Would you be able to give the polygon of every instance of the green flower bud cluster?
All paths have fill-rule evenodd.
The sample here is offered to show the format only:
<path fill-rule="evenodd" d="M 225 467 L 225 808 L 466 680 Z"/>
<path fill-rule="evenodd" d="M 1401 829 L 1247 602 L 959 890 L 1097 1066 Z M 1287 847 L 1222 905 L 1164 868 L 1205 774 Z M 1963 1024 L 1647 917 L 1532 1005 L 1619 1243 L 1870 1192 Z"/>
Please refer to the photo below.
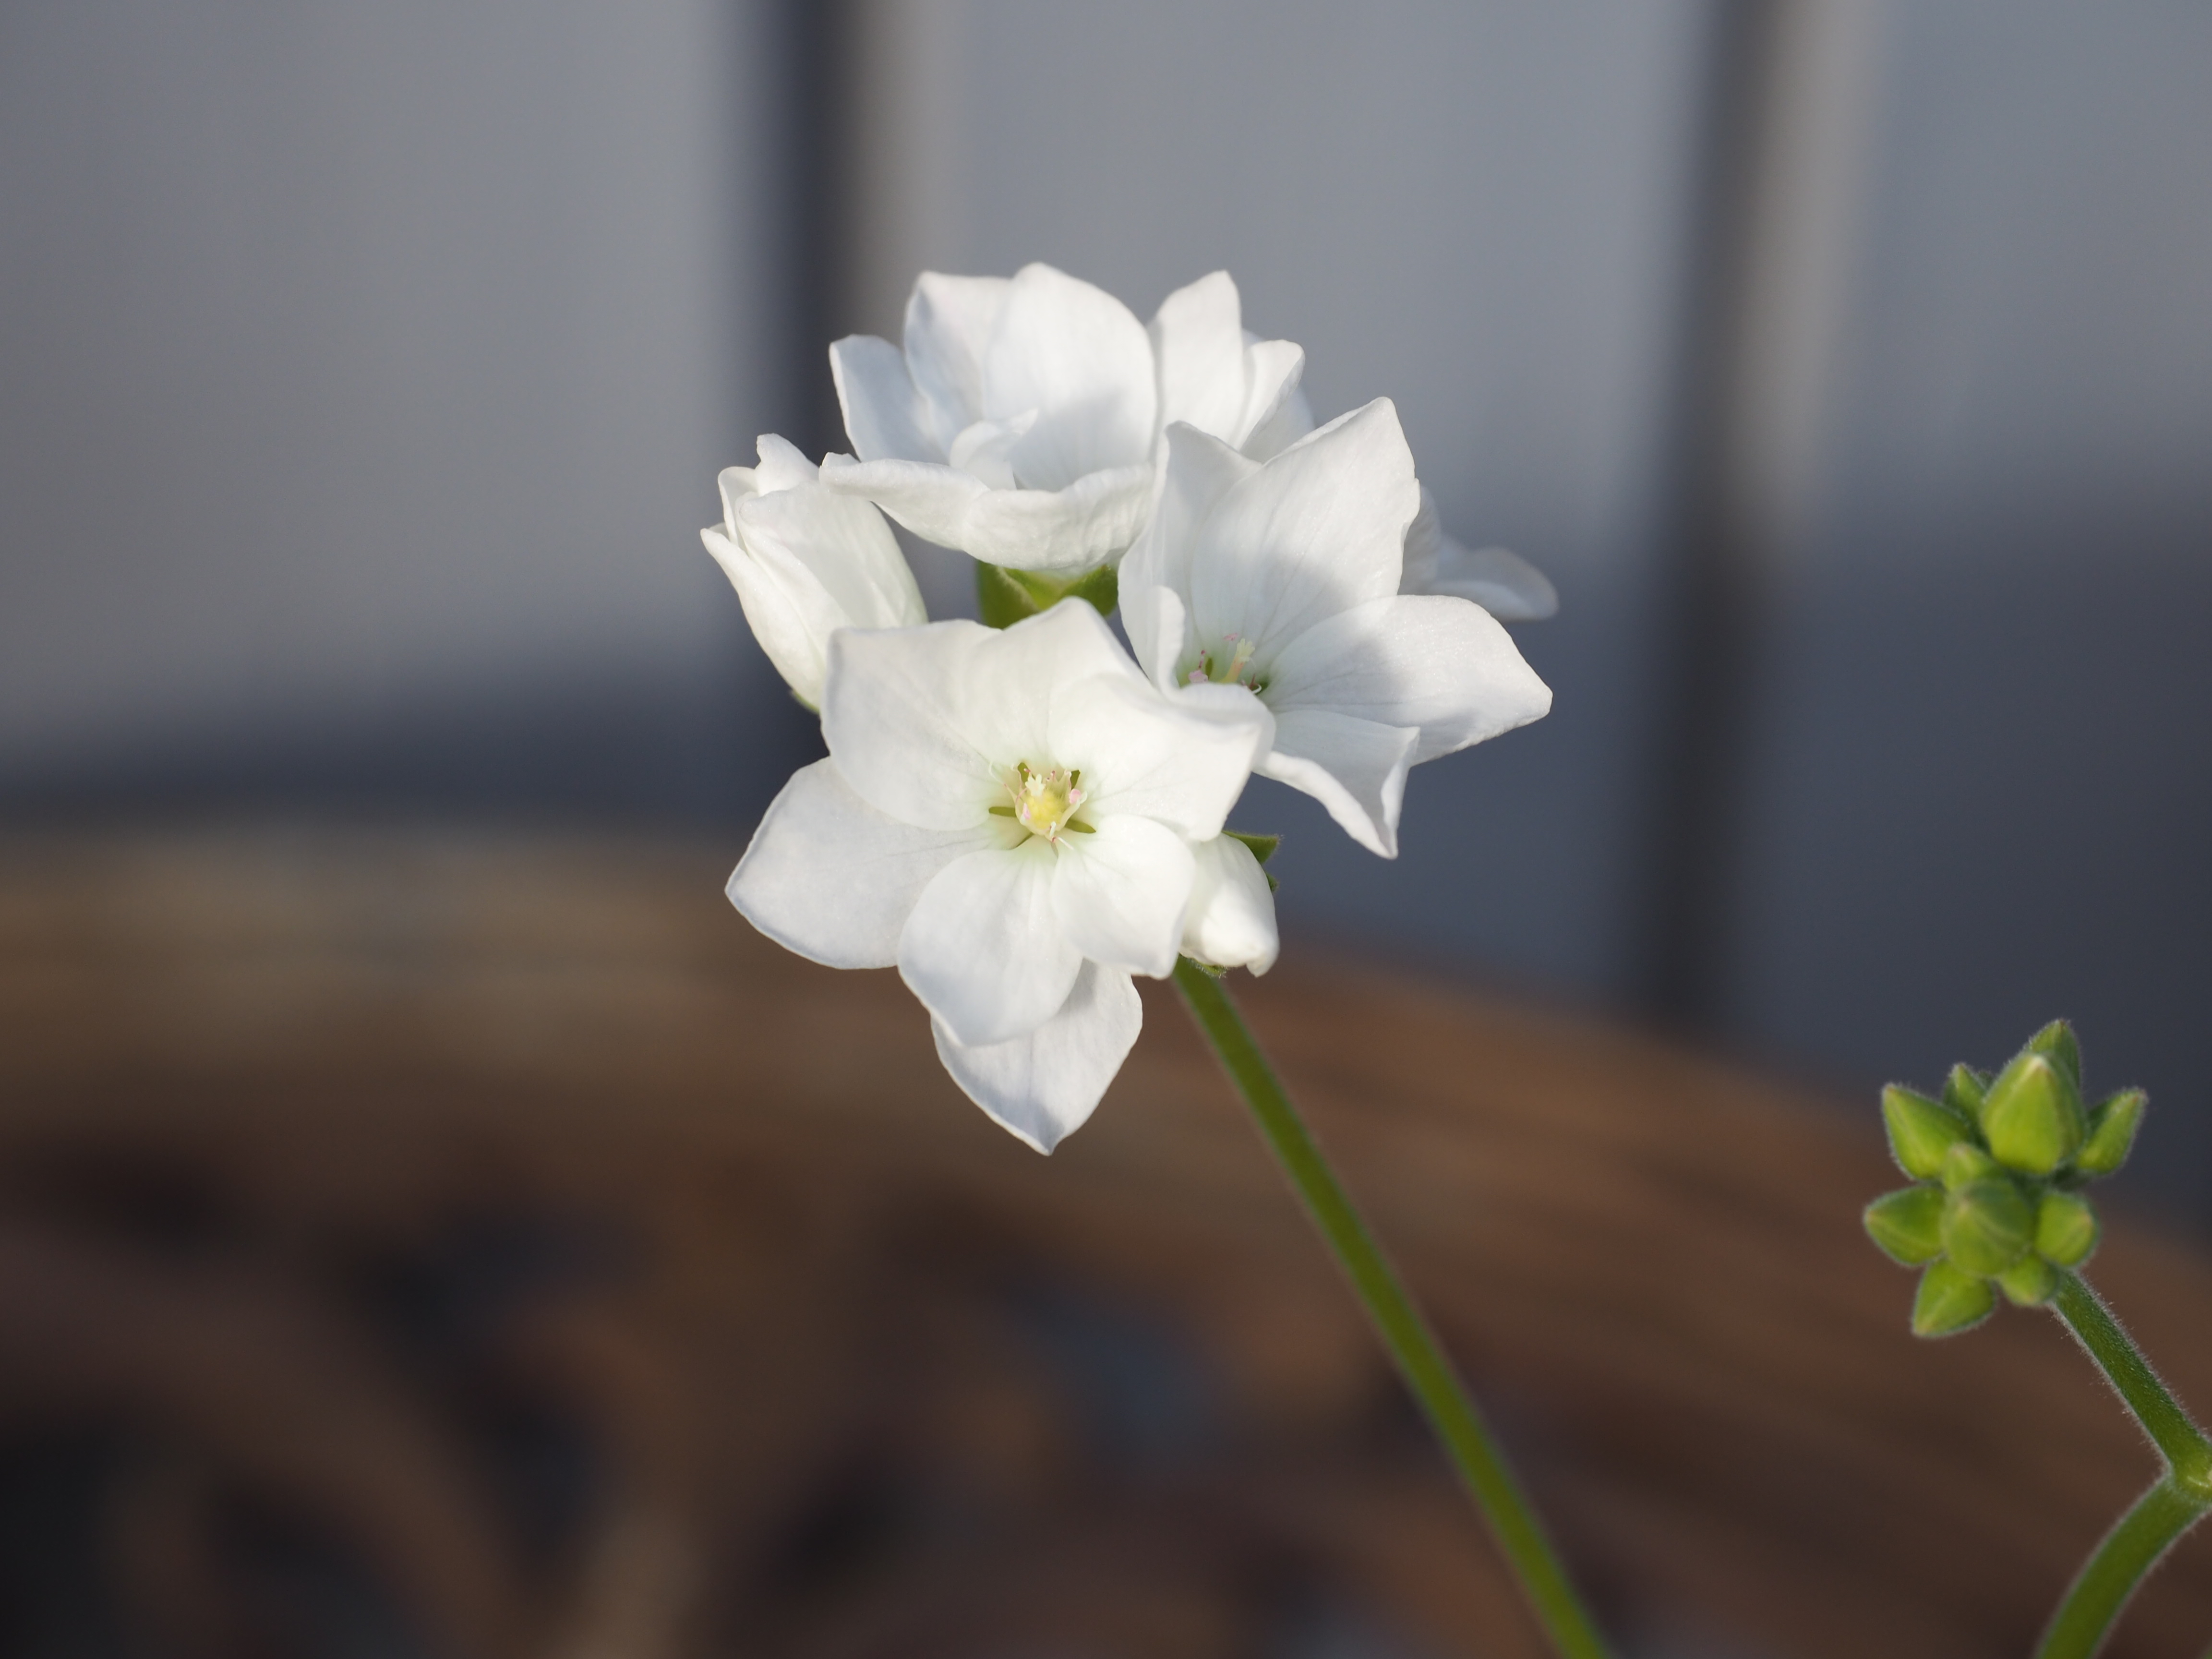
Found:
<path fill-rule="evenodd" d="M 2142 1090 L 2123 1090 L 2088 1109 L 2083 1103 L 2080 1049 L 2070 1025 L 2059 1020 L 2043 1029 L 1994 1077 L 1961 1065 L 1953 1067 L 1939 1099 L 1894 1085 L 1883 1090 L 1882 1108 L 1893 1156 L 1915 1184 L 1879 1198 L 1864 1211 L 1864 1225 L 1876 1245 L 1901 1264 L 1923 1268 L 1911 1318 L 1915 1334 L 1936 1338 L 1967 1329 L 1990 1316 L 1999 1291 L 2017 1305 L 2042 1304 L 2058 1291 L 2062 1273 L 2084 1264 L 2097 1245 L 2100 1223 L 2081 1187 L 2121 1168 L 2132 1147 L 2147 1103 Z"/>

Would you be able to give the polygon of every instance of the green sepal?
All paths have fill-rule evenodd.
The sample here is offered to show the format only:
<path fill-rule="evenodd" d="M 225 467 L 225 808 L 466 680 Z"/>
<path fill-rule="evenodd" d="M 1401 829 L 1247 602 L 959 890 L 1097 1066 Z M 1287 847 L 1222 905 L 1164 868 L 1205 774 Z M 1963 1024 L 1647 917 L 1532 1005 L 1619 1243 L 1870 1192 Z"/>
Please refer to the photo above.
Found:
<path fill-rule="evenodd" d="M 2081 1086 L 2083 1073 L 2078 1039 L 2069 1022 L 2062 1018 L 2051 1022 L 2029 1039 L 2023 1051 L 2041 1054 L 2053 1061 L 2066 1075 L 2078 1093 Z"/>
<path fill-rule="evenodd" d="M 2045 1194 L 2037 1209 L 2033 1245 L 2039 1256 L 2060 1267 L 2074 1269 L 2086 1261 L 2097 1247 L 2100 1234 L 2100 1222 L 2090 1201 L 2073 1193 L 2054 1191 Z"/>
<path fill-rule="evenodd" d="M 2002 1169 L 1986 1151 L 1971 1141 L 1961 1140 L 1950 1147 L 1945 1155 L 1939 1176 L 1947 1189 L 1955 1192 L 1975 1182 L 2002 1176 Z"/>
<path fill-rule="evenodd" d="M 2032 1253 L 1996 1277 L 1995 1281 L 2011 1302 L 2021 1307 L 2036 1306 L 2048 1302 L 2056 1294 L 2061 1282 L 2060 1272 L 2039 1255 Z"/>
<path fill-rule="evenodd" d="M 1867 1206 L 1862 1220 L 1874 1243 L 1893 1260 L 1910 1267 L 1924 1265 L 1943 1253 L 1941 1227 L 1946 1196 L 1939 1187 L 1917 1185 L 1887 1194 Z"/>
<path fill-rule="evenodd" d="M 1947 1261 L 1937 1261 L 1925 1268 L 1917 1291 L 1911 1316 L 1911 1328 L 1915 1335 L 1930 1339 L 1958 1334 L 1983 1322 L 1995 1310 L 1996 1298 L 1989 1283 Z"/>
<path fill-rule="evenodd" d="M 2147 1095 L 2138 1088 L 2118 1091 L 2100 1103 L 2092 1115 L 2087 1137 L 2075 1160 L 2077 1169 L 2093 1176 L 2107 1176 L 2118 1170 L 2129 1158 L 2147 1107 Z"/>
<path fill-rule="evenodd" d="M 2045 1054 L 2026 1048 L 2007 1065 L 1986 1093 L 1980 1122 L 1990 1152 L 2001 1163 L 2015 1170 L 2039 1176 L 2051 1175 L 2081 1147 L 2087 1127 L 2077 1088 L 2060 1064 Z"/>
<path fill-rule="evenodd" d="M 1961 1063 L 1953 1066 L 1947 1077 L 1942 1094 L 1944 1103 L 1972 1121 L 1978 1122 L 1989 1078 Z"/>
<path fill-rule="evenodd" d="M 1882 1091 L 1881 1105 L 1893 1157 L 1901 1170 L 1917 1179 L 1932 1179 L 1942 1171 L 1946 1153 L 1956 1144 L 1972 1140 L 1972 1127 L 1969 1120 L 1942 1103 L 1899 1085 L 1889 1085 Z"/>
<path fill-rule="evenodd" d="M 1103 565 L 1071 577 L 997 566 L 979 561 L 975 566 L 980 618 L 988 626 L 1000 629 L 1031 616 L 1041 614 L 1068 597 L 1079 598 L 1090 603 L 1103 616 L 1110 616 L 1118 603 L 1118 574 L 1114 565 Z"/>
<path fill-rule="evenodd" d="M 1231 971 L 1229 968 L 1206 963 L 1186 954 L 1182 957 L 1182 960 L 1188 963 L 1200 972 L 1212 979 L 1225 979 Z"/>
<path fill-rule="evenodd" d="M 2035 1232 L 2036 1213 L 2013 1181 L 2000 1177 L 1973 1182 L 1948 1194 L 1942 1211 L 1941 1237 L 1947 1255 L 1960 1269 L 1985 1278 L 2004 1272 L 2029 1251 Z"/>
<path fill-rule="evenodd" d="M 1264 866 L 1279 847 L 1283 838 L 1280 835 L 1256 834 L 1225 830 L 1224 833 L 1242 842 L 1253 853 L 1255 861 Z"/>

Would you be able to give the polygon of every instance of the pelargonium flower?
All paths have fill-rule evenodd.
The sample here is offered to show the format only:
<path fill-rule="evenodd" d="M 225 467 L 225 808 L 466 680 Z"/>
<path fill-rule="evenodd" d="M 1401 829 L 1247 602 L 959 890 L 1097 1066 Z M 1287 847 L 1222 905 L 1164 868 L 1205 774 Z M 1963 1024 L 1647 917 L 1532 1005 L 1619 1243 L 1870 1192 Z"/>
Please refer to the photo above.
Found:
<path fill-rule="evenodd" d="M 1391 402 L 1381 398 L 1328 424 L 1263 464 L 1187 425 L 1170 428 L 1164 484 L 1152 522 L 1120 569 L 1122 616 L 1139 661 L 1163 688 L 1239 687 L 1274 714 L 1273 750 L 1255 769 L 1315 796 L 1352 837 L 1382 856 L 1392 856 L 1408 768 L 1486 739 L 1547 713 L 1552 696 L 1492 614 L 1462 598 L 1401 592 L 1404 540 L 1421 503 L 1413 462 Z"/>
<path fill-rule="evenodd" d="M 1182 420 L 1255 456 L 1271 454 L 1312 426 L 1298 386 L 1304 353 L 1290 342 L 1255 340 L 1243 331 L 1238 293 L 1226 272 L 1216 272 L 1170 295 L 1147 330 L 1117 298 L 1050 266 L 1032 263 L 1011 279 L 923 274 L 908 299 L 902 349 L 877 337 L 850 336 L 830 348 L 833 373 L 855 457 L 827 457 L 823 481 L 873 501 L 917 535 L 1002 567 L 1074 574 L 1120 555 L 1141 531 L 1150 507 L 1162 429 Z"/>
<path fill-rule="evenodd" d="M 759 466 L 726 468 L 717 478 L 726 514 L 724 525 L 702 530 L 702 540 L 735 586 L 745 616 L 764 652 L 799 697 L 811 708 L 821 706 L 829 637 L 840 627 L 880 628 L 916 625 L 927 621 L 919 588 L 889 526 L 874 506 L 822 487 L 816 466 L 781 436 L 763 435 L 757 440 Z"/>
<path fill-rule="evenodd" d="M 1558 611 L 1558 592 L 1541 572 L 1504 547 L 1491 546 L 1470 550 L 1443 530 L 1431 492 L 1422 487 L 1419 507 L 1405 536 L 1400 592 L 1448 595 L 1470 599 L 1502 622 L 1539 620 L 1553 617 Z"/>
<path fill-rule="evenodd" d="M 929 1012 L 939 1055 L 958 1085 L 1003 1126 L 1042 1152 L 1087 1118 L 1136 1039 L 1142 1012 L 1131 975 L 1166 976 L 1186 941 L 1273 960 L 1273 906 L 1260 922 L 1237 855 L 1212 848 L 1270 732 L 1265 708 L 1239 694 L 1170 699 L 1146 679 L 1090 605 L 1071 599 L 1000 632 L 963 620 L 884 631 L 842 630 L 831 636 L 822 722 L 830 756 L 796 774 L 770 807 L 727 886 L 732 901 L 762 932 L 803 956 L 842 969 L 896 966 Z"/>

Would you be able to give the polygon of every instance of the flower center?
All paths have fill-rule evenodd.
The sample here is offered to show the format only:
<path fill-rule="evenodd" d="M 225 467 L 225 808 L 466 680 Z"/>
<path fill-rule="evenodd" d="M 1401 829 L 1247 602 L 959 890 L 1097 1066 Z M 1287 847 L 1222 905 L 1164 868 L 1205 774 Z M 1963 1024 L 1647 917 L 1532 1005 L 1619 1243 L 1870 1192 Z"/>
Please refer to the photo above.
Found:
<path fill-rule="evenodd" d="M 1024 761 L 1018 765 L 1016 778 L 1008 784 L 1012 803 L 1010 809 L 993 809 L 994 812 L 1006 810 L 1030 835 L 1055 842 L 1063 833 L 1091 833 L 1091 826 L 1073 821 L 1086 796 L 1079 783 L 1080 769 L 1036 769 Z"/>
<path fill-rule="evenodd" d="M 1267 680 L 1249 668 L 1255 642 L 1233 634 L 1226 635 L 1218 646 L 1200 651 L 1196 664 L 1185 676 L 1187 684 L 1212 683 L 1240 684 L 1256 694 L 1266 690 Z"/>

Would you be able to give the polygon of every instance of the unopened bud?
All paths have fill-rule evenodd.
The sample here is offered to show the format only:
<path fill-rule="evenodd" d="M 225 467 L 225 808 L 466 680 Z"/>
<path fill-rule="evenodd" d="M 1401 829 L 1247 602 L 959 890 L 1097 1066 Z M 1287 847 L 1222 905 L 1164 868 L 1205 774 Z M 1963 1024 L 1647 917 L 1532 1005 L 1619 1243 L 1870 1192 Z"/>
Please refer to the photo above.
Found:
<path fill-rule="evenodd" d="M 1946 1189 L 1955 1192 L 1979 1180 L 2002 1177 L 2002 1169 L 1988 1152 L 1972 1142 L 1962 1140 L 1954 1145 L 1945 1155 L 1939 1176 Z"/>
<path fill-rule="evenodd" d="M 1969 1120 L 1945 1105 L 1899 1085 L 1890 1085 L 1882 1091 L 1881 1104 L 1893 1155 L 1901 1170 L 1916 1179 L 1932 1179 L 1942 1170 L 1945 1155 L 1954 1145 L 1971 1139 L 1972 1127 Z"/>
<path fill-rule="evenodd" d="M 1988 1091 L 1982 1113 L 1982 1126 L 1991 1152 L 2002 1164 L 2027 1174 L 2049 1175 L 2066 1161 L 2081 1146 L 2087 1126 L 2076 1089 L 2057 1064 L 2044 1054 L 2027 1049 L 2009 1062 Z"/>
<path fill-rule="evenodd" d="M 2009 1301 L 2022 1307 L 2039 1305 L 2049 1301 L 2056 1293 L 2061 1283 L 2059 1271 L 2038 1255 L 2029 1254 L 1995 1279 Z"/>
<path fill-rule="evenodd" d="M 2062 1018 L 2051 1023 L 2029 1039 L 2025 1051 L 2040 1054 L 2050 1059 L 2064 1074 L 2079 1091 L 2083 1074 L 2078 1040 L 2070 1023 Z"/>
<path fill-rule="evenodd" d="M 1978 1073 L 1962 1063 L 1953 1066 L 1946 1079 L 1942 1097 L 1945 1103 L 1970 1120 L 1978 1122 L 1990 1079 L 1987 1074 Z"/>
<path fill-rule="evenodd" d="M 2124 1165 L 2129 1157 L 2147 1106 L 2147 1096 L 2141 1089 L 2130 1089 L 2113 1095 L 2100 1104 L 2092 1117 L 2087 1136 L 2075 1158 L 2076 1167 L 2087 1173 L 2100 1176 L 2113 1174 Z"/>
<path fill-rule="evenodd" d="M 1885 1195 L 1869 1206 L 1863 1213 L 1863 1224 L 1874 1243 L 1902 1265 L 1919 1266 L 1934 1260 L 1945 1249 L 1941 1230 L 1946 1196 L 1939 1187 L 1913 1186 Z"/>
<path fill-rule="evenodd" d="M 2033 1243 L 2038 1255 L 2060 1267 L 2073 1268 L 2084 1263 L 2097 1247 L 2100 1228 L 2093 1206 L 2079 1194 L 2054 1191 L 2045 1194 L 2037 1210 Z"/>
<path fill-rule="evenodd" d="M 1937 1261 L 1926 1268 L 1919 1283 L 1911 1315 L 1911 1328 L 1917 1336 L 1933 1339 L 1959 1333 L 1983 1322 L 1995 1309 L 1995 1296 L 1986 1280 L 1964 1271 L 1949 1261 Z"/>
<path fill-rule="evenodd" d="M 2030 1248 L 2034 1231 L 2034 1212 L 2011 1180 L 1995 1178 L 1974 1182 L 1947 1195 L 1941 1223 L 1942 1241 L 1951 1260 L 1968 1273 L 1987 1277 L 2001 1273 L 2018 1261 Z"/>

